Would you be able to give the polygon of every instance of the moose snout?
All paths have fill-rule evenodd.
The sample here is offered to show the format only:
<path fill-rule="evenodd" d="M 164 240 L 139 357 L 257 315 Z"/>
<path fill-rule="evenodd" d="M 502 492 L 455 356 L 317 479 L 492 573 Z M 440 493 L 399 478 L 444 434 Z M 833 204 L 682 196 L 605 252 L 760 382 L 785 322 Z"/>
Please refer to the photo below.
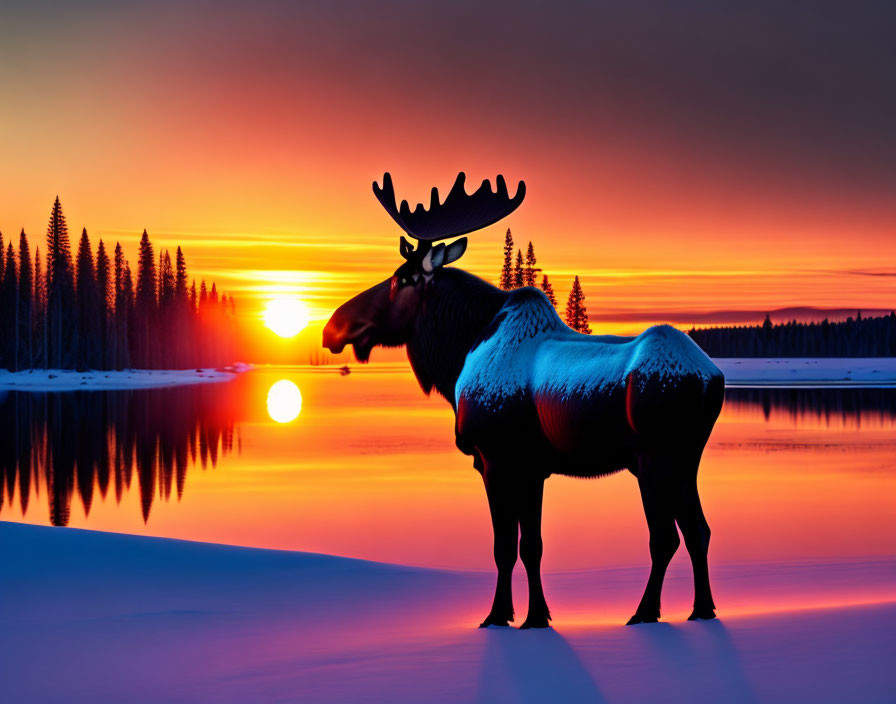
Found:
<path fill-rule="evenodd" d="M 322 342 L 323 346 L 335 354 L 341 353 L 346 344 L 347 337 L 347 333 L 349 326 L 348 321 L 342 320 L 337 311 L 329 320 L 323 330 Z"/>
<path fill-rule="evenodd" d="M 330 319 L 323 330 L 322 342 L 324 347 L 329 349 L 332 353 L 337 354 L 341 352 L 347 344 L 355 344 L 364 340 L 373 326 L 370 321 L 358 320 L 342 315 L 340 310 L 337 310 Z"/>

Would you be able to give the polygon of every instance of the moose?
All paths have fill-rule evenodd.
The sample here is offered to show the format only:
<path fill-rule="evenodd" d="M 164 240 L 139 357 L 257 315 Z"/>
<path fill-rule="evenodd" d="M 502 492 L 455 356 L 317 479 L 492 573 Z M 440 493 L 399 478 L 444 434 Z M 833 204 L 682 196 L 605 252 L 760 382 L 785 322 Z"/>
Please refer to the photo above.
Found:
<path fill-rule="evenodd" d="M 457 448 L 473 458 L 473 465 L 483 478 L 493 527 L 497 583 L 492 607 L 480 627 L 507 626 L 514 617 L 511 576 L 519 553 L 528 576 L 529 612 L 521 628 L 545 628 L 551 618 L 541 583 L 542 536 L 541 527 L 544 481 L 553 474 L 593 479 L 626 469 L 636 476 L 649 530 L 650 572 L 642 599 L 628 624 L 656 622 L 660 615 L 660 595 L 667 566 L 680 544 L 679 528 L 693 566 L 695 597 L 690 620 L 716 618 L 708 571 L 709 528 L 698 496 L 697 475 L 701 455 L 723 404 L 724 379 L 720 370 L 688 336 L 667 325 L 654 326 L 635 337 L 579 334 L 565 325 L 543 292 L 530 286 L 506 292 L 461 269 L 446 267 L 465 253 L 469 233 L 488 226 L 515 211 L 526 195 L 524 181 L 510 198 L 504 178 L 498 175 L 494 192 L 488 179 L 471 195 L 466 193 L 462 171 L 443 203 L 434 187 L 428 211 L 421 203 L 412 212 L 405 200 L 398 209 L 390 173 L 372 187 L 379 202 L 417 246 L 401 235 L 399 251 L 404 260 L 391 277 L 352 298 L 337 309 L 323 330 L 323 345 L 336 354 L 351 344 L 358 362 L 367 362 L 374 346 L 406 347 L 409 362 L 424 393 L 436 391 L 454 407 Z"/>

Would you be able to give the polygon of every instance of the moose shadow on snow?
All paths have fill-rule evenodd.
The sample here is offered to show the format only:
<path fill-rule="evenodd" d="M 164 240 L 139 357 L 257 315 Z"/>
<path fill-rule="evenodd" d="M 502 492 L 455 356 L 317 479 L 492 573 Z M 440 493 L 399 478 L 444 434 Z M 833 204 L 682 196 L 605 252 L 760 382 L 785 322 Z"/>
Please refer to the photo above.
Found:
<path fill-rule="evenodd" d="M 476 701 L 485 704 L 505 702 L 590 702 L 596 704 L 607 701 L 582 659 L 562 635 L 552 630 L 534 634 L 531 638 L 519 639 L 504 631 L 495 629 L 486 632 Z"/>

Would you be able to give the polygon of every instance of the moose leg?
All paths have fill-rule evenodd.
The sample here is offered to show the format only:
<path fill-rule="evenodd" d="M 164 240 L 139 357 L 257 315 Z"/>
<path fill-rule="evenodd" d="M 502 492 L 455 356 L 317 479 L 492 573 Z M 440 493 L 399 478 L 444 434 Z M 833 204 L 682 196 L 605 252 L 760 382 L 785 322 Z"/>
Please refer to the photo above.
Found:
<path fill-rule="evenodd" d="M 480 625 L 480 629 L 491 625 L 508 626 L 515 616 L 512 601 L 512 572 L 517 559 L 519 532 L 518 516 L 514 505 L 512 487 L 487 468 L 483 475 L 488 498 L 494 533 L 494 557 L 498 573 L 496 589 L 492 608 L 485 620 Z"/>
<path fill-rule="evenodd" d="M 651 569 L 645 591 L 636 612 L 627 623 L 627 625 L 656 622 L 660 615 L 660 596 L 666 569 L 680 543 L 674 515 L 673 506 L 675 499 L 674 488 L 667 478 L 673 467 L 661 467 L 652 462 L 640 462 L 638 480 L 649 531 L 649 547 L 651 559 Z"/>
<path fill-rule="evenodd" d="M 520 530 L 520 556 L 527 572 L 529 596 L 529 608 L 527 617 L 520 629 L 537 628 L 546 628 L 551 617 L 544 596 L 540 570 L 543 547 L 541 527 L 544 479 L 536 479 L 521 488 L 519 500 Z"/>
<path fill-rule="evenodd" d="M 693 567 L 695 590 L 694 608 L 688 620 L 715 618 L 715 606 L 711 592 L 708 570 L 708 549 L 710 537 L 710 530 L 702 509 L 696 485 L 696 474 L 683 483 L 680 488 L 676 510 L 676 519 L 681 530 Z"/>

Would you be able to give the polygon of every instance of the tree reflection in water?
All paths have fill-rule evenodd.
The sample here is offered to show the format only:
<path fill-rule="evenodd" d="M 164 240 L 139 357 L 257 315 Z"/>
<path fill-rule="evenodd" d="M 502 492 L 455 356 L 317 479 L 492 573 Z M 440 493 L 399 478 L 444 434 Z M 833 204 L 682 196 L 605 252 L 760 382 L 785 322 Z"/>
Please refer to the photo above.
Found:
<path fill-rule="evenodd" d="M 766 421 L 783 416 L 788 418 L 796 425 L 812 420 L 831 426 L 839 425 L 860 427 L 862 424 L 887 427 L 896 424 L 896 388 L 862 388 L 782 389 L 736 388 L 726 390 L 725 405 L 728 410 L 751 411 L 761 409 Z"/>
<path fill-rule="evenodd" d="M 138 491 L 144 521 L 148 520 L 154 499 L 181 498 L 190 467 L 216 465 L 219 456 L 240 448 L 236 411 L 244 414 L 259 386 L 238 382 L 147 390 L 50 393 L 0 392 L 0 515 L 25 516 L 31 502 L 47 500 L 50 524 L 63 526 L 69 524 L 72 502 L 76 495 L 88 514 L 97 492 L 104 498 L 112 491 L 118 503 L 128 491 Z M 896 425 L 896 389 L 727 389 L 721 424 L 742 413 L 762 417 L 770 423 L 788 422 L 795 427 L 820 424 L 831 428 L 890 428 Z M 384 402 L 380 399 L 375 406 L 365 406 L 363 412 L 380 413 Z M 332 403 L 365 404 L 358 396 Z"/>
<path fill-rule="evenodd" d="M 24 516 L 30 502 L 46 491 L 51 525 L 66 526 L 70 519 L 72 498 L 76 493 L 88 515 L 96 492 L 105 497 L 112 490 L 118 503 L 136 479 L 143 518 L 147 522 L 156 494 L 167 502 L 175 491 L 179 501 L 183 493 L 188 469 L 199 461 L 203 468 L 216 465 L 219 452 L 225 455 L 233 451 L 235 431 L 227 383 L 145 390 L 50 393 L 12 392 L 0 397 L 0 506 L 10 506 L 17 498 Z"/>

